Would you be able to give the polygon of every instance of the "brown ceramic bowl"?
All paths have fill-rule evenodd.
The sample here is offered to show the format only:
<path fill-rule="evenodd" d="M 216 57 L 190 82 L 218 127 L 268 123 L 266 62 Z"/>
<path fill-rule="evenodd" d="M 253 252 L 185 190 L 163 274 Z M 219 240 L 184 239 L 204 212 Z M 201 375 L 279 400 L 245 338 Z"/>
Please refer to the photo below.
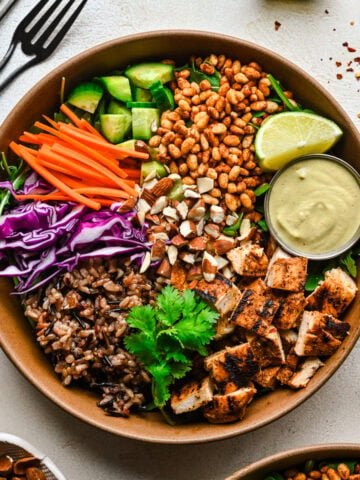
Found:
<path fill-rule="evenodd" d="M 324 444 L 322 445 L 317 445 L 297 448 L 289 450 L 264 458 L 241 469 L 229 476 L 224 480 L 262 480 L 271 473 L 293 468 L 299 466 L 303 466 L 307 460 L 321 461 L 340 460 L 355 460 L 360 459 L 360 444 Z"/>
<path fill-rule="evenodd" d="M 61 76 L 67 77 L 67 91 L 78 82 L 145 59 L 175 58 L 181 64 L 192 54 L 206 55 L 212 52 L 222 53 L 240 59 L 244 62 L 255 60 L 282 81 L 304 105 L 332 119 L 340 125 L 344 132 L 343 138 L 336 148 L 334 153 L 350 162 L 356 168 L 360 169 L 360 141 L 359 134 L 342 108 L 325 90 L 306 73 L 280 56 L 259 46 L 228 36 L 196 31 L 164 31 L 133 35 L 108 42 L 78 55 L 53 71 L 37 84 L 15 107 L 2 126 L 0 134 L 0 150 L 6 150 L 10 140 L 14 139 L 44 113 L 51 113 L 58 105 Z M 140 416 L 135 415 L 128 419 L 108 417 L 96 405 L 97 397 L 91 393 L 74 388 L 67 389 L 63 387 L 54 373 L 51 366 L 33 340 L 32 333 L 15 296 L 8 296 L 13 286 L 3 279 L 0 283 L 0 342 L 7 355 L 25 376 L 44 394 L 68 412 L 97 427 L 119 435 L 150 442 L 173 443 L 196 443 L 222 439 L 249 432 L 269 423 L 295 408 L 324 384 L 342 363 L 353 347 L 360 333 L 360 323 L 356 321 L 360 312 L 360 295 L 347 313 L 346 320 L 351 323 L 351 332 L 338 351 L 314 377 L 307 388 L 299 391 L 281 390 L 262 397 L 251 404 L 245 417 L 241 422 L 224 425 L 200 423 L 172 427 L 165 423 L 159 414 L 153 413 Z"/>

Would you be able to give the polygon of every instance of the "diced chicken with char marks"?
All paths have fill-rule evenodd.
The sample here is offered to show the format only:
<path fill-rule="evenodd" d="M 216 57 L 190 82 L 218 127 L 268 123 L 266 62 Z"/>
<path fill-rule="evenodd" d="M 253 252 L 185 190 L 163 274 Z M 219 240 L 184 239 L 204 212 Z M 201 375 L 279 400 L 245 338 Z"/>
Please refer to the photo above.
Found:
<path fill-rule="evenodd" d="M 240 290 L 229 280 L 221 274 L 217 274 L 213 282 L 207 282 L 204 280 L 199 281 L 193 291 L 205 300 L 213 303 L 215 307 L 221 315 L 225 315 L 233 311 L 240 300 L 241 294 Z"/>
<path fill-rule="evenodd" d="M 172 394 L 170 404 L 175 414 L 180 414 L 193 411 L 205 405 L 213 399 L 213 387 L 209 377 L 207 377 L 200 382 L 195 381 L 185 385 L 179 391 Z"/>
<path fill-rule="evenodd" d="M 203 413 L 206 419 L 212 423 L 227 423 L 241 419 L 245 415 L 246 408 L 253 398 L 256 392 L 256 390 L 252 383 L 226 395 L 214 395 L 213 399 L 203 409 Z"/>
<path fill-rule="evenodd" d="M 305 297 L 303 292 L 290 292 L 278 291 L 272 293 L 273 298 L 279 303 L 279 307 L 275 315 L 273 323 L 277 328 L 287 330 L 295 327 L 299 318 L 305 307 L 306 301 Z"/>
<path fill-rule="evenodd" d="M 305 311 L 302 317 L 297 342 L 295 346 L 295 353 L 300 356 L 325 356 L 332 355 L 338 348 L 348 333 L 350 327 L 348 323 L 338 320 L 330 315 L 324 314 L 314 311 Z"/>
<path fill-rule="evenodd" d="M 238 305 L 235 309 L 232 316 L 232 321 L 238 325 L 248 330 L 250 330 L 263 336 L 267 331 L 272 322 L 278 307 L 278 303 L 276 302 L 269 296 L 258 294 L 252 290 L 246 289 L 244 292 Z"/>
<path fill-rule="evenodd" d="M 240 275 L 247 276 L 265 276 L 268 265 L 268 259 L 264 252 L 264 249 L 258 245 L 253 243 L 248 243 L 232 250 L 226 254 L 228 258 L 231 261 L 233 269 Z"/>
<path fill-rule="evenodd" d="M 353 279 L 345 272 L 340 267 L 326 272 L 325 275 L 325 279 L 307 298 L 307 310 L 316 310 L 337 317 L 341 315 L 351 303 L 355 296 L 357 291 L 357 286 Z"/>
<path fill-rule="evenodd" d="M 258 371 L 259 367 L 249 343 L 245 343 L 234 347 L 226 347 L 225 349 L 215 353 L 206 358 L 204 364 L 206 370 L 210 372 L 210 377 L 215 381 L 220 390 L 223 389 L 226 384 L 233 384 L 238 388 L 247 384 Z"/>
<path fill-rule="evenodd" d="M 279 248 L 278 247 L 270 261 L 270 262 L 266 277 L 265 282 L 269 287 L 282 290 L 296 292 L 302 291 L 304 288 L 306 280 L 308 259 L 304 257 L 291 257 Z"/>
<path fill-rule="evenodd" d="M 318 369 L 324 365 L 319 358 L 315 357 L 308 357 L 301 366 L 299 371 L 296 372 L 287 383 L 288 386 L 294 389 L 304 388 L 307 386 L 311 379 L 315 374 Z"/>
<path fill-rule="evenodd" d="M 285 363 L 285 354 L 280 335 L 276 327 L 270 326 L 265 336 L 260 336 L 250 332 L 247 337 L 254 354 L 254 355 L 260 366 L 262 368 L 272 365 L 280 365 Z"/>
<path fill-rule="evenodd" d="M 263 387 L 261 388 L 274 390 L 278 384 L 277 375 L 281 367 L 280 366 L 277 366 L 273 367 L 267 367 L 259 371 L 254 378 L 254 382 Z"/>

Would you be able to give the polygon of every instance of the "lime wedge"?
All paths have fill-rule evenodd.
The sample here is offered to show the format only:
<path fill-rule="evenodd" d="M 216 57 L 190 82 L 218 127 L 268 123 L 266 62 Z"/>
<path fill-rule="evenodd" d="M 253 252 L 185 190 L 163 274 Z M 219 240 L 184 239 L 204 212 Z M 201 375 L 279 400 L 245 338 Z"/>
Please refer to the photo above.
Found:
<path fill-rule="evenodd" d="M 258 130 L 255 141 L 255 149 L 259 162 L 260 167 L 265 170 L 275 171 L 279 169 L 293 159 L 303 155 L 315 153 L 323 153 L 329 150 L 340 138 L 342 134 L 341 130 L 334 122 L 330 120 L 315 114 L 304 112 L 284 112 L 269 117 Z"/>

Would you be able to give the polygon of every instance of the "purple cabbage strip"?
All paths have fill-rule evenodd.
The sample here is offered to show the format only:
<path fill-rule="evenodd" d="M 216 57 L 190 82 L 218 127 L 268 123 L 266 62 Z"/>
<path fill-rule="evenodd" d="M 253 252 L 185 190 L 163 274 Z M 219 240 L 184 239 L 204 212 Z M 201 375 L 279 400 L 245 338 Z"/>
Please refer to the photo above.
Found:
<path fill-rule="evenodd" d="M 141 228 L 137 228 L 132 224 L 131 219 L 136 212 L 130 212 L 123 214 L 116 213 L 121 204 L 115 203 L 108 209 L 103 209 L 98 212 L 91 211 L 86 207 L 64 202 L 51 202 L 51 204 L 40 202 L 24 202 L 17 205 L 0 217 L 0 276 L 18 276 L 19 283 L 16 288 L 17 293 L 21 294 L 30 292 L 47 284 L 49 280 L 64 270 L 72 271 L 82 259 L 100 257 L 110 257 L 116 255 L 129 255 L 137 263 L 142 260 L 145 252 L 150 248 L 146 238 L 146 225 Z M 34 189 L 46 188 L 46 184 L 33 173 L 28 179 L 23 191 L 34 193 L 29 178 L 32 177 Z"/>

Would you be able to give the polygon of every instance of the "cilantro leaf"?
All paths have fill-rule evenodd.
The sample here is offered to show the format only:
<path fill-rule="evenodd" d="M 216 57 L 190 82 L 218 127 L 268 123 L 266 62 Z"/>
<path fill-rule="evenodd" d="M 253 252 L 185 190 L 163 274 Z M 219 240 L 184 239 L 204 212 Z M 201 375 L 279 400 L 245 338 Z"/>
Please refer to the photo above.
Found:
<path fill-rule="evenodd" d="M 128 335 L 124 340 L 125 345 L 129 352 L 136 356 L 145 368 L 152 376 L 152 389 L 154 405 L 162 409 L 170 397 L 170 386 L 175 380 L 183 378 L 192 367 L 192 352 L 197 352 L 203 355 L 207 355 L 206 346 L 215 335 L 215 323 L 219 315 L 214 311 L 201 299 L 190 290 L 185 290 L 182 294 L 172 286 L 166 286 L 158 296 L 156 307 L 150 306 L 133 307 L 130 311 L 128 317 L 128 324 L 139 331 Z"/>
<path fill-rule="evenodd" d="M 170 396 L 170 392 L 169 387 L 172 382 L 171 367 L 165 363 L 161 363 L 159 364 L 151 365 L 148 369 L 151 374 L 153 378 L 152 385 L 152 391 L 154 402 L 156 406 L 161 407 L 169 400 Z"/>
<path fill-rule="evenodd" d="M 207 351 L 204 347 L 211 339 L 215 333 L 215 329 L 213 325 L 216 321 L 218 317 L 217 313 L 213 311 L 208 307 L 205 307 L 197 316 L 191 315 L 185 317 L 177 323 L 178 337 L 185 347 L 190 350 L 196 351 L 202 355 L 207 355 Z"/>
<path fill-rule="evenodd" d="M 144 365 L 148 365 L 158 361 L 159 357 L 156 348 L 156 344 L 152 337 L 143 332 L 138 332 L 124 338 L 124 342 L 126 347 L 129 352 L 137 357 Z"/>
<path fill-rule="evenodd" d="M 357 275 L 357 267 L 356 262 L 352 255 L 354 254 L 351 250 L 345 254 L 341 256 L 340 261 L 340 263 L 351 276 L 355 278 Z"/>
<path fill-rule="evenodd" d="M 141 330 L 149 335 L 153 334 L 156 324 L 156 319 L 155 312 L 149 304 L 145 306 L 136 306 L 131 309 L 127 318 L 128 324 L 132 327 Z"/>
<path fill-rule="evenodd" d="M 173 325 L 177 321 L 180 316 L 183 305 L 183 299 L 180 294 L 178 290 L 173 287 L 169 285 L 165 287 L 157 298 L 157 304 L 162 312 L 158 312 L 158 317 L 164 325 L 169 326 Z"/>
<path fill-rule="evenodd" d="M 307 291 L 311 291 L 315 290 L 321 280 L 323 280 L 323 275 L 321 274 L 309 274 L 307 277 L 305 286 L 305 290 Z"/>
<path fill-rule="evenodd" d="M 214 74 L 210 75 L 206 74 L 199 70 L 197 70 L 194 62 L 192 62 L 192 64 L 190 68 L 190 81 L 195 81 L 193 82 L 199 83 L 203 80 L 208 80 L 211 86 L 212 90 L 216 91 L 219 89 L 220 85 L 220 80 L 221 76 L 219 72 L 215 69 Z"/>
<path fill-rule="evenodd" d="M 258 197 L 262 195 L 267 192 L 270 188 L 270 184 L 266 183 L 265 183 L 254 190 L 254 194 Z"/>

